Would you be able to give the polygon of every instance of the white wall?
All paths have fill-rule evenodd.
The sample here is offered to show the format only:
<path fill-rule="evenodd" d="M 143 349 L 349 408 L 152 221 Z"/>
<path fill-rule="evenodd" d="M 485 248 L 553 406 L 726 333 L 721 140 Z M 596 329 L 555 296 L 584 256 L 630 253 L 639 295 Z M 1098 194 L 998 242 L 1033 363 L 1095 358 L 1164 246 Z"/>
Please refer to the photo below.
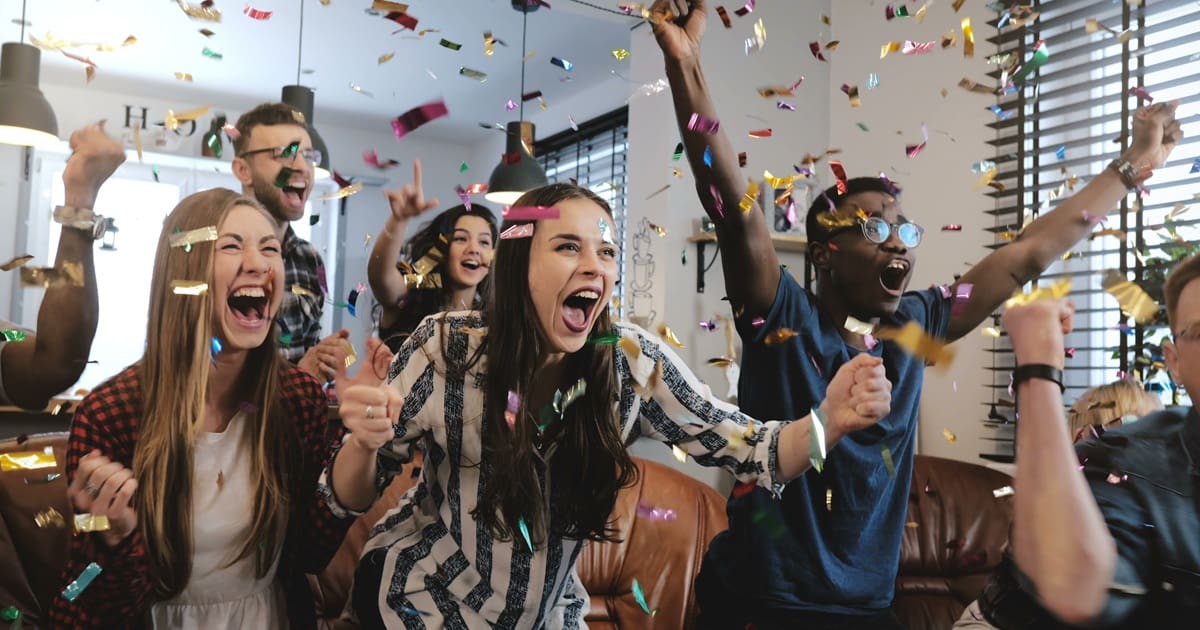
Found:
<path fill-rule="evenodd" d="M 711 15 L 702 50 L 704 67 L 723 129 L 730 134 L 735 149 L 749 153 L 745 174 L 761 182 L 764 168 L 778 176 L 793 173 L 792 167 L 806 152 L 819 153 L 830 145 L 829 126 L 830 65 L 814 60 L 808 49 L 808 41 L 828 38 L 828 28 L 821 23 L 820 15 L 829 13 L 830 1 L 760 3 L 751 14 L 741 19 L 731 14 L 733 29 L 724 29 L 716 15 Z M 679 138 L 669 91 L 654 96 L 634 98 L 630 103 L 629 216 L 630 233 L 634 232 L 642 216 L 668 230 L 666 238 L 652 237 L 655 324 L 666 321 L 686 347 L 678 352 L 719 395 L 727 392 L 723 371 L 704 365 L 707 359 L 725 354 L 724 332 L 710 333 L 698 325 L 718 314 L 730 316 L 719 259 L 707 273 L 705 293 L 696 293 L 697 246 L 688 244 L 686 239 L 698 231 L 695 221 L 704 215 L 686 162 L 672 162 L 671 156 Z M 665 77 L 662 55 L 648 27 L 634 29 L 630 49 L 630 80 L 644 85 Z M 730 477 L 722 471 L 702 468 L 690 461 L 679 466 L 665 446 L 644 441 L 634 446 L 635 454 L 671 464 L 725 491 L 731 486 Z M 776 99 L 764 99 L 756 92 L 761 86 L 793 84 L 802 75 L 805 79 L 793 98 L 784 99 L 796 105 L 796 111 L 776 109 Z M 743 55 L 743 44 L 758 17 L 766 24 L 768 39 L 765 48 L 749 56 Z M 781 254 L 781 260 L 802 275 L 803 258 L 795 254 Z M 774 129 L 771 139 L 750 139 L 746 132 L 766 127 Z M 672 166 L 683 170 L 683 178 L 672 177 Z M 668 191 L 646 198 L 667 183 Z M 686 251 L 686 264 L 681 263 L 682 251 Z M 711 261 L 712 246 L 705 252 Z"/>
<path fill-rule="evenodd" d="M 987 141 L 995 135 L 984 125 L 995 118 L 985 107 L 995 102 L 991 96 L 970 93 L 956 86 L 960 78 L 986 79 L 986 58 L 996 50 L 984 41 L 991 29 L 986 21 L 995 17 L 980 3 L 965 3 L 958 14 L 946 3 L 931 4 L 923 24 L 912 18 L 885 21 L 883 4 L 854 1 L 832 3 L 832 23 L 843 44 L 832 56 L 833 76 L 828 94 L 832 145 L 843 149 L 841 157 L 850 176 L 875 174 L 884 171 L 903 186 L 902 205 L 907 216 L 926 227 L 925 239 L 915 253 L 918 262 L 909 288 L 948 283 L 989 252 L 991 217 L 983 212 L 994 207 L 990 198 L 974 187 L 980 176 L 971 172 L 971 164 L 995 156 Z M 955 344 L 957 357 L 950 371 L 926 370 L 920 420 L 919 451 L 924 454 L 977 462 L 979 452 L 992 452 L 991 445 L 980 440 L 988 430 L 981 423 L 988 409 L 981 403 L 990 402 L 990 379 L 983 349 L 991 347 L 991 340 L 974 331 Z M 936 41 L 950 30 L 960 30 L 956 47 L 913 56 L 894 53 L 879 59 L 880 45 L 891 40 Z M 977 37 L 974 58 L 964 58 L 960 21 L 969 16 Z M 926 123 L 930 137 L 926 148 L 912 160 L 905 156 L 905 145 L 921 142 L 921 124 Z M 844 82 L 859 86 L 862 106 L 854 110 L 840 87 Z M 867 78 L 870 72 L 879 74 L 879 87 L 867 90 Z M 942 225 L 962 224 L 962 232 L 942 232 Z M 947 428 L 958 437 L 952 444 L 942 435 Z M 870 131 L 864 132 L 856 125 L 861 121 Z"/>

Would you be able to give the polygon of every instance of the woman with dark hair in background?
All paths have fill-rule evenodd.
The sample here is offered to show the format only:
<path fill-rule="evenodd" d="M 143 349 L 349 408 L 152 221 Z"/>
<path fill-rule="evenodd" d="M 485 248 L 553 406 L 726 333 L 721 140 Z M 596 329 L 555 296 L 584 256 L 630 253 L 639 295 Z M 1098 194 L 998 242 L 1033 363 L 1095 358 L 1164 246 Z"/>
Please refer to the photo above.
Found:
<path fill-rule="evenodd" d="M 739 480 L 774 489 L 810 467 L 809 435 L 824 427 L 820 456 L 848 432 L 871 425 L 889 411 L 890 389 L 879 358 L 861 355 L 843 365 L 830 382 L 825 400 L 802 420 L 759 422 L 715 397 L 662 341 L 633 325 L 611 322 L 608 309 L 617 279 L 619 254 L 609 204 L 585 188 L 555 183 L 526 193 L 514 205 L 539 208 L 539 216 L 505 223 L 497 253 L 497 272 L 483 312 L 452 313 L 426 318 L 403 343 L 389 371 L 390 384 L 361 375 L 345 386 L 340 413 L 349 433 L 322 478 L 321 493 L 338 514 L 359 514 L 373 503 L 420 442 L 426 451 L 420 482 L 374 526 L 355 577 L 352 604 L 363 627 L 422 627 L 581 628 L 589 600 L 574 570 L 585 541 L 618 539 L 610 519 L 620 489 L 635 481 L 637 470 L 624 445 L 643 434 L 691 453 L 699 464 L 728 468 Z M 417 180 L 415 207 L 424 206 Z"/>
<path fill-rule="evenodd" d="M 406 257 L 400 262 L 400 254 L 405 245 L 404 235 L 410 220 L 437 206 L 437 199 L 426 202 L 420 194 L 421 167 L 417 160 L 414 164 L 414 184 L 386 193 L 392 211 L 376 239 L 368 265 L 368 280 L 376 300 L 381 308 L 378 335 L 394 352 L 426 316 L 443 311 L 475 310 L 481 306 L 480 300 L 485 292 L 497 234 L 494 216 L 489 208 L 477 204 L 456 206 L 439 214 L 408 241 Z"/>

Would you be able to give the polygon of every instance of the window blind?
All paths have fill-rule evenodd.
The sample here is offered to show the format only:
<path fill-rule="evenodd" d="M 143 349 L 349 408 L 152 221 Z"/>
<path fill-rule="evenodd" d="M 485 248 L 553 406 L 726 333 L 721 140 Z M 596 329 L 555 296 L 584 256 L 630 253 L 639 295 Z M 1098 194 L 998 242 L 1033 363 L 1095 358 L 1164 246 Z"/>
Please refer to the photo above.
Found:
<path fill-rule="evenodd" d="M 1003 8 L 991 25 L 997 34 L 988 40 L 997 46 L 995 70 L 989 74 L 1001 86 L 1011 70 L 1030 59 L 1040 41 L 1050 55 L 1040 68 L 997 97 L 993 127 L 996 172 L 992 189 L 995 248 L 1004 246 L 1028 223 L 1083 186 L 1129 146 L 1132 114 L 1152 96 L 1154 103 L 1189 97 L 1194 91 L 1196 63 L 1200 58 L 1200 15 L 1194 0 L 1099 2 L 1092 0 L 1034 0 L 1030 6 L 1037 19 L 1021 22 Z M 1128 375 L 1139 379 L 1168 405 L 1184 403 L 1186 396 L 1173 386 L 1162 362 L 1161 342 L 1168 333 L 1164 307 L 1152 324 L 1138 325 L 1122 313 L 1117 301 L 1100 286 L 1106 272 L 1114 270 L 1143 288 L 1162 305 L 1161 281 L 1172 263 L 1195 249 L 1200 236 L 1200 182 L 1189 172 L 1200 153 L 1200 137 L 1186 137 L 1148 183 L 1151 195 L 1126 197 L 1094 234 L 1049 268 L 1038 283 L 1071 280 L 1071 297 L 1077 308 L 1074 330 L 1065 341 L 1069 349 L 1064 374 L 1068 404 L 1086 389 Z M 1007 337 L 1001 336 L 988 351 L 993 393 L 987 423 L 994 425 L 1013 422 L 1008 376 L 1015 365 Z M 1178 113 L 1186 118 L 1186 102 Z"/>

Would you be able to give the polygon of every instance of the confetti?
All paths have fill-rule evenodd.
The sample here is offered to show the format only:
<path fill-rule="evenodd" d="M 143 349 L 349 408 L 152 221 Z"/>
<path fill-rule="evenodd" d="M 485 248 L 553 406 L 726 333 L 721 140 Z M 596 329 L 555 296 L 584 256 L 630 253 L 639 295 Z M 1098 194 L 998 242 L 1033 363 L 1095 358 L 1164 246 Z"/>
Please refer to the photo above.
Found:
<path fill-rule="evenodd" d="M 888 4 L 885 9 L 885 18 L 889 21 L 897 17 L 909 17 L 908 11 L 905 5 L 900 5 L 900 8 L 895 8 L 893 4 Z"/>
<path fill-rule="evenodd" d="M 734 12 L 736 16 L 743 17 L 752 12 L 755 6 L 755 0 L 747 0 L 746 4 L 742 7 L 738 9 Z"/>
<path fill-rule="evenodd" d="M 946 342 L 931 337 L 915 322 L 910 321 L 902 328 L 881 328 L 874 333 L 877 338 L 883 340 L 891 340 L 903 349 L 913 355 L 923 359 L 929 364 L 944 370 L 953 362 L 955 351 L 953 347 L 947 346 Z"/>
<path fill-rule="evenodd" d="M 557 57 L 551 57 L 550 63 L 562 69 L 567 72 L 571 72 L 573 69 L 573 63 L 567 60 Z"/>
<path fill-rule="evenodd" d="M 0 264 L 0 271 L 10 271 L 24 265 L 33 259 L 35 257 L 27 254 L 19 256 L 13 258 L 7 262 Z"/>
<path fill-rule="evenodd" d="M 244 8 L 244 14 L 254 20 L 263 21 L 270 19 L 274 12 L 270 11 L 266 11 L 257 9 L 248 4 L 246 4 Z"/>
<path fill-rule="evenodd" d="M 809 47 L 812 54 L 815 58 L 821 61 L 828 61 L 821 51 L 821 46 L 818 41 L 814 41 L 809 43 Z"/>
<path fill-rule="evenodd" d="M 631 587 L 634 598 L 645 613 L 652 617 L 656 615 L 658 609 L 651 610 L 648 606 L 644 592 L 640 584 L 636 578 L 634 578 Z M 750 0 L 750 5 L 752 6 L 754 0 Z"/>
<path fill-rule="evenodd" d="M 715 134 L 719 129 L 719 120 L 711 120 L 698 113 L 693 113 L 688 122 L 687 128 L 692 131 L 696 131 L 700 133 Z"/>
<path fill-rule="evenodd" d="M 942 433 L 944 438 L 949 442 L 953 443 L 957 441 L 957 437 L 952 431 L 947 428 L 943 428 L 943 432 Z"/>
<path fill-rule="evenodd" d="M 106 515 L 96 515 L 88 513 L 82 513 L 73 515 L 74 530 L 76 534 L 83 533 L 108 531 L 112 528 Z"/>
<path fill-rule="evenodd" d="M 534 549 L 528 527 L 523 517 L 518 519 L 518 526 L 529 550 L 532 552 Z"/>
<path fill-rule="evenodd" d="M 0 454 L 0 471 L 31 470 L 56 467 L 57 463 L 52 448 L 48 447 L 42 451 L 18 451 Z"/>
<path fill-rule="evenodd" d="M 182 295 L 199 296 L 205 294 L 208 289 L 208 283 L 200 281 L 174 280 L 171 283 L 172 290 L 175 295 Z"/>
<path fill-rule="evenodd" d="M 35 524 L 40 528 L 46 528 L 51 527 L 56 528 L 65 527 L 65 520 L 62 514 L 58 512 L 55 508 L 51 507 L 43 511 L 35 513 L 34 518 Z"/>
<path fill-rule="evenodd" d="M 411 109 L 391 121 L 392 127 L 397 140 L 402 139 L 405 135 L 434 120 L 448 115 L 448 110 L 443 100 L 429 102 Z"/>
<path fill-rule="evenodd" d="M 767 129 L 753 130 L 748 132 L 749 137 L 759 139 L 772 137 L 774 131 L 770 128 L 765 128 Z"/>
<path fill-rule="evenodd" d="M 390 12 L 383 16 L 386 19 L 396 23 L 407 29 L 415 31 L 418 23 L 418 19 L 410 15 L 406 12 L 398 11 Z"/>
<path fill-rule="evenodd" d="M 748 214 L 753 209 L 759 194 L 759 185 L 752 179 L 748 179 L 747 188 L 742 198 L 739 202 L 739 206 L 743 214 Z"/>
<path fill-rule="evenodd" d="M 765 27 L 761 18 L 755 24 L 753 28 L 753 36 L 745 40 L 744 45 L 744 54 L 748 55 L 752 52 L 756 52 L 764 47 L 766 39 Z"/>
<path fill-rule="evenodd" d="M 515 206 L 505 208 L 502 213 L 504 221 L 533 221 L 545 219 L 556 219 L 560 217 L 560 211 L 557 207 L 551 206 Z M 480 184 L 478 186 L 483 186 L 486 190 L 486 185 Z"/>
<path fill-rule="evenodd" d="M 732 28 L 732 24 L 729 16 L 726 10 L 723 6 L 717 6 L 716 11 L 726 29 Z"/>
<path fill-rule="evenodd" d="M 839 160 L 829 160 L 829 166 L 835 177 L 837 187 L 839 194 L 845 194 L 847 189 L 847 175 L 843 163 Z M 829 206 L 833 206 L 832 201 Z"/>
<path fill-rule="evenodd" d="M 185 4 L 182 0 L 177 0 L 177 4 L 184 13 L 190 17 L 197 19 L 214 22 L 221 22 L 221 13 L 219 9 L 211 6 L 211 3 L 203 2 L 198 5 Z"/>
<path fill-rule="evenodd" d="M 206 37 L 210 38 L 215 35 L 215 32 L 211 30 L 206 28 L 198 29 L 198 32 Z"/>
<path fill-rule="evenodd" d="M 1014 494 L 1014 490 L 1012 486 L 1004 486 L 993 490 L 993 496 L 996 498 L 1000 498 L 1008 496 L 1012 496 Z"/>
<path fill-rule="evenodd" d="M 487 74 L 483 72 L 465 67 L 459 67 L 459 74 L 461 75 L 476 80 L 482 83 L 487 81 Z"/>
<path fill-rule="evenodd" d="M 674 457 L 681 463 L 686 462 L 687 456 L 686 452 L 682 450 L 682 449 L 675 445 L 671 445 L 671 450 Z"/>
<path fill-rule="evenodd" d="M 1005 308 L 1011 308 L 1015 306 L 1025 305 L 1043 299 L 1058 299 L 1067 296 L 1071 289 L 1071 285 L 1070 280 L 1063 279 L 1048 286 L 1043 286 L 1027 293 L 1022 292 L 1019 290 L 1004 303 Z"/>
<path fill-rule="evenodd" d="M 775 345 L 783 343 L 797 336 L 798 333 L 788 328 L 779 328 L 768 333 L 764 338 L 763 343 L 770 345 Z"/>
<path fill-rule="evenodd" d="M 68 584 L 62 592 L 62 597 L 70 602 L 74 602 L 78 597 L 102 571 L 101 567 L 95 562 L 90 562 L 77 578 Z"/>
<path fill-rule="evenodd" d="M 907 55 L 926 54 L 932 52 L 938 45 L 937 40 L 921 43 L 905 40 L 901 48 L 901 53 Z"/>
<path fill-rule="evenodd" d="M 377 62 L 378 65 L 381 65 L 393 59 L 395 54 L 394 52 L 389 52 L 378 57 Z"/>
<path fill-rule="evenodd" d="M 458 51 L 461 49 L 462 45 L 444 38 L 442 38 L 438 44 L 443 47 L 454 51 Z"/>
<path fill-rule="evenodd" d="M 636 513 L 638 517 L 654 520 L 674 521 L 677 517 L 676 510 L 655 507 L 642 503 L 638 503 L 636 509 Z"/>
<path fill-rule="evenodd" d="M 970 17 L 964 17 L 961 21 L 961 27 L 964 39 L 964 57 L 974 57 L 974 46 L 975 42 Z"/>
<path fill-rule="evenodd" d="M 10 329 L 8 330 L 0 330 L 0 338 L 7 342 L 19 342 L 24 341 L 27 337 L 26 333 L 20 330 Z"/>
<path fill-rule="evenodd" d="M 71 286 L 80 287 L 84 286 L 83 268 L 79 263 L 71 262 L 63 262 L 61 267 L 39 267 L 23 266 L 19 268 L 19 281 L 22 287 L 41 287 L 45 288 L 65 286 Z"/>
<path fill-rule="evenodd" d="M 172 110 L 169 109 L 163 124 L 168 130 L 177 130 L 183 122 L 193 121 L 208 114 L 211 107 L 210 105 L 205 105 L 194 109 L 177 114 Z M 141 127 L 135 126 L 135 130 Z"/>
<path fill-rule="evenodd" d="M 949 231 L 958 232 L 963 230 L 962 225 L 958 224 L 946 224 L 941 227 L 941 231 Z"/>
<path fill-rule="evenodd" d="M 223 54 L 212 50 L 205 46 L 202 50 L 202 55 L 209 58 L 216 60 L 223 60 Z"/>
<path fill-rule="evenodd" d="M 1159 309 L 1158 304 L 1141 287 L 1125 278 L 1122 273 L 1114 270 L 1109 270 L 1102 282 L 1103 289 L 1117 300 L 1123 313 L 1131 317 L 1139 324 L 1145 325 L 1152 322 Z"/>
<path fill-rule="evenodd" d="M 745 167 L 747 164 L 747 152 L 741 152 L 737 155 L 738 159 L 739 167 Z"/>
<path fill-rule="evenodd" d="M 996 168 L 996 162 L 988 160 L 984 160 L 979 162 L 972 164 L 971 171 L 977 174 L 980 174 Z"/>
<path fill-rule="evenodd" d="M 469 166 L 467 162 L 463 161 L 464 162 L 461 162 L 459 166 L 459 170 L 460 174 L 463 173 L 467 172 L 469 170 Z"/>
<path fill-rule="evenodd" d="M 1034 47 L 1032 55 L 1011 78 L 1012 83 L 1021 82 L 1027 77 L 1043 65 L 1049 58 L 1049 52 L 1044 40 L 1038 40 Z"/>
<path fill-rule="evenodd" d="M 535 224 L 531 223 L 514 225 L 504 231 L 500 236 L 501 240 L 524 238 L 529 238 L 533 236 Z"/>
<path fill-rule="evenodd" d="M 370 149 L 364 151 L 362 155 L 363 162 L 378 169 L 383 170 L 399 166 L 400 162 L 394 159 L 380 160 L 376 149 Z"/>
<path fill-rule="evenodd" d="M 889 478 L 895 478 L 895 468 L 890 448 L 886 445 L 882 445 L 881 452 L 882 456 Z"/>
<path fill-rule="evenodd" d="M 686 348 L 670 328 L 664 323 L 660 323 L 657 330 L 660 337 L 661 337 L 670 344 L 682 349 Z"/>
<path fill-rule="evenodd" d="M 185 82 L 193 82 L 193 76 L 189 73 L 176 71 L 174 75 L 176 79 Z"/>
<path fill-rule="evenodd" d="M 623 48 L 619 48 L 611 51 L 612 56 L 619 61 L 623 61 L 628 58 L 630 53 L 627 49 Z"/>
<path fill-rule="evenodd" d="M 186 251 L 190 251 L 190 247 L 194 244 L 211 241 L 215 241 L 218 237 L 217 226 L 209 226 L 183 232 L 176 232 L 170 235 L 169 240 L 170 247 L 183 247 Z"/>
<path fill-rule="evenodd" d="M 1193 174 L 1200 173 L 1200 157 L 1197 157 L 1194 161 L 1188 174 Z"/>
<path fill-rule="evenodd" d="M 851 316 L 847 316 L 843 326 L 846 331 L 861 335 L 870 335 L 874 329 L 874 325 L 857 319 Z"/>
<path fill-rule="evenodd" d="M 928 136 L 926 125 L 922 123 L 921 128 L 924 140 L 918 144 L 912 145 L 906 145 L 906 156 L 910 159 L 914 158 L 927 146 Z"/>
<path fill-rule="evenodd" d="M 956 316 L 960 315 L 968 303 L 973 289 L 973 284 L 960 282 L 956 285 L 955 290 L 954 301 L 951 308 L 951 315 Z"/>

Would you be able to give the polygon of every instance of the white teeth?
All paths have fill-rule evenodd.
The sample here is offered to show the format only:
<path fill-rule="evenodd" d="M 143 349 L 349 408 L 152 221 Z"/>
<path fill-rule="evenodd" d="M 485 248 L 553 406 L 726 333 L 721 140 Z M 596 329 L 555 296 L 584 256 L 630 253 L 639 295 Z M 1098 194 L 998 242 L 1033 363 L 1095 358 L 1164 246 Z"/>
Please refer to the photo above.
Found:
<path fill-rule="evenodd" d="M 597 300 L 601 297 L 597 292 L 590 290 L 582 290 L 572 294 L 572 297 L 578 297 L 588 299 Z"/>
<path fill-rule="evenodd" d="M 243 287 L 234 292 L 233 296 L 238 297 L 265 297 L 266 293 L 262 287 L 249 286 L 247 287 Z"/>
<path fill-rule="evenodd" d="M 889 263 L 888 268 L 899 269 L 907 269 L 908 265 L 905 261 L 899 259 L 895 259 Z"/>
<path fill-rule="evenodd" d="M 462 265 L 471 269 L 476 269 L 480 267 L 480 263 L 476 261 L 467 261 L 463 261 Z"/>

